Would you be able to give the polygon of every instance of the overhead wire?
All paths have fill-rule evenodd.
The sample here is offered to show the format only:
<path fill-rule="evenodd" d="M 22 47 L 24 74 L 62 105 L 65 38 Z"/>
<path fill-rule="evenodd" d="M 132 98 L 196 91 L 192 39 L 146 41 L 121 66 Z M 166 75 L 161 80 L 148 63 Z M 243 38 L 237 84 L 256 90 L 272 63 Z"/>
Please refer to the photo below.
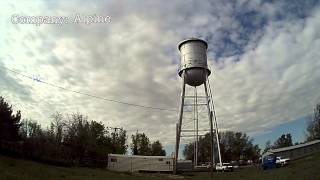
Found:
<path fill-rule="evenodd" d="M 94 98 L 110 102 L 126 105 L 135 107 L 140 108 L 157 110 L 174 112 L 178 112 L 178 110 L 177 109 L 173 109 L 157 107 L 144 105 L 126 102 L 118 100 L 105 98 L 90 94 L 78 91 L 77 91 L 53 84 L 39 79 L 40 78 L 35 78 L 29 75 L 24 74 L 14 70 L 8 68 L 2 65 L 0 65 L 0 67 L 2 67 L 7 70 L 11 72 L 19 75 L 25 78 L 26 78 L 30 79 L 39 83 L 41 83 L 60 89 L 71 92 L 83 95 Z M 247 112 L 246 111 L 244 112 L 233 113 L 227 114 L 229 113 L 218 114 L 217 117 L 233 116 L 231 117 L 233 117 L 237 115 L 244 114 L 252 113 L 251 111 Z M 267 102 L 269 103 L 261 103 L 255 104 L 256 108 L 258 106 L 260 107 L 264 105 L 268 105 L 271 103 Z M 285 91 L 288 92 L 296 92 L 294 91 Z M 254 104 L 254 102 L 252 102 L 248 104 Z M 307 74 L 308 73 L 304 73 L 303 75 Z M 247 104 L 249 103 L 244 103 Z M 187 112 L 189 111 L 184 111 Z"/>
<path fill-rule="evenodd" d="M 47 82 L 39 79 L 40 78 L 35 78 L 31 76 L 27 75 L 24 74 L 0 65 L 2 67 L 11 72 L 19 75 L 37 82 L 45 84 L 49 86 L 50 86 L 67 91 L 83 95 L 94 98 L 110 102 L 126 105 L 135 107 L 147 109 L 151 109 L 165 111 L 170 111 L 175 112 L 178 110 L 165 108 L 150 106 L 144 105 L 132 103 L 122 101 L 113 99 L 110 99 L 86 93 L 70 89 Z"/>

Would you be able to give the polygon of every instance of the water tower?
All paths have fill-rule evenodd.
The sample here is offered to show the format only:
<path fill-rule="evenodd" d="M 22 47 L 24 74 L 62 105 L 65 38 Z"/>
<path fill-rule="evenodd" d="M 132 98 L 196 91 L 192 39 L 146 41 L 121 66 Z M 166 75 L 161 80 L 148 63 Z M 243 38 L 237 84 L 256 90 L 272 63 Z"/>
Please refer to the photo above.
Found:
<path fill-rule="evenodd" d="M 203 97 L 205 103 L 201 103 L 206 107 L 210 128 L 207 130 L 210 132 L 211 142 L 211 163 L 214 164 L 214 137 L 216 137 L 216 142 L 219 142 L 218 130 L 211 90 L 208 78 L 211 72 L 207 64 L 207 49 L 208 45 L 206 41 L 199 39 L 195 38 L 191 38 L 183 41 L 178 44 L 178 48 L 181 54 L 181 61 L 180 68 L 178 73 L 182 80 L 182 86 L 181 99 L 179 113 L 179 118 L 176 129 L 176 137 L 175 160 L 175 164 L 177 165 L 179 152 L 179 148 L 181 136 L 181 132 L 192 131 L 194 134 L 194 165 L 197 165 L 198 161 L 198 142 L 199 138 L 198 119 L 198 108 L 200 104 L 198 102 L 199 97 L 197 91 L 198 86 L 204 85 L 204 90 L 205 95 Z M 186 106 L 185 101 L 186 98 L 193 98 L 194 100 L 192 104 L 195 123 L 194 129 L 190 130 L 186 130 L 182 129 L 183 122 L 184 116 L 184 111 Z M 193 96 L 186 96 L 186 85 L 194 87 Z M 219 143 L 217 143 L 217 149 L 219 158 L 219 162 L 221 165 L 221 159 Z M 177 171 L 177 166 L 176 166 L 175 171 Z"/>

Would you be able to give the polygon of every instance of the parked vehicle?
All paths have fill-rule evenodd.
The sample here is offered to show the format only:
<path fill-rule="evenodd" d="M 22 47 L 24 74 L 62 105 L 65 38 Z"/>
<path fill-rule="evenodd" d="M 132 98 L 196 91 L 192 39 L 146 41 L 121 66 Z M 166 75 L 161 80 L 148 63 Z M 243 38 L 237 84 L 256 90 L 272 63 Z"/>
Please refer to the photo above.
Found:
<path fill-rule="evenodd" d="M 229 163 L 222 163 L 222 165 L 218 164 L 215 166 L 216 171 L 221 171 L 225 172 L 226 171 L 230 171 L 230 172 L 234 171 L 234 170 L 233 166 Z"/>
<path fill-rule="evenodd" d="M 289 158 L 276 157 L 276 163 L 277 167 L 280 167 L 288 165 L 288 164 L 290 160 Z"/>
<path fill-rule="evenodd" d="M 194 171 L 201 172 L 205 172 L 209 170 L 211 168 L 203 164 L 202 165 L 194 166 Z"/>
<path fill-rule="evenodd" d="M 231 161 L 230 163 L 233 167 L 234 169 L 238 169 L 239 167 L 239 163 L 236 161 Z"/>
<path fill-rule="evenodd" d="M 276 156 L 272 155 L 274 154 L 270 154 L 265 156 L 262 158 L 262 166 L 264 170 L 269 169 L 277 168 L 276 167 Z"/>

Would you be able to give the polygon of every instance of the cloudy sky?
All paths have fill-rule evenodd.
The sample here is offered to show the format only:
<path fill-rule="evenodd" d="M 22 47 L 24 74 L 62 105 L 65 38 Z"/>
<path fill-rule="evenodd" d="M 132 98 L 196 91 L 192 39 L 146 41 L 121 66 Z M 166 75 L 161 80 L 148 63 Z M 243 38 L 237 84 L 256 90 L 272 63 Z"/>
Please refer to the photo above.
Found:
<path fill-rule="evenodd" d="M 123 127 L 128 130 L 129 135 L 137 130 L 144 132 L 153 140 L 160 139 L 167 147 L 175 143 L 175 124 L 178 119 L 178 111 L 166 111 L 130 106 L 107 101 L 63 90 L 25 77 L 9 71 L 9 69 L 64 88 L 108 99 L 147 106 L 178 110 L 181 80 L 177 74 L 179 59 L 178 42 L 189 37 L 201 38 L 208 42 L 208 59 L 211 70 L 210 82 L 214 96 L 219 127 L 223 130 L 243 131 L 255 138 L 265 134 L 268 139 L 275 128 L 282 126 L 283 131 L 304 132 L 301 126 L 283 126 L 298 121 L 306 121 L 312 114 L 314 105 L 320 101 L 320 4 L 316 1 L 301 0 L 273 1 L 244 0 L 234 1 L 200 1 L 183 0 L 166 3 L 162 1 L 129 1 L 119 0 L 103 2 L 99 1 L 70 1 L 36 0 L 22 2 L 0 1 L 0 94 L 17 110 L 21 110 L 24 118 L 30 118 L 37 121 L 45 128 L 49 123 L 51 114 L 57 111 L 67 114 L 78 112 L 88 115 L 90 119 L 103 122 L 106 126 Z M 45 24 L 41 25 L 17 23 L 14 15 L 21 17 L 31 16 L 68 17 L 69 24 Z M 74 18 L 78 15 L 82 17 L 96 15 L 108 17 L 109 22 L 87 24 L 83 22 L 73 23 Z M 207 127 L 206 114 L 203 109 L 200 123 L 203 128 Z M 184 128 L 188 128 L 189 117 L 186 116 Z M 189 87 L 187 92 L 192 93 L 194 88 Z M 199 87 L 200 95 L 203 89 Z"/>

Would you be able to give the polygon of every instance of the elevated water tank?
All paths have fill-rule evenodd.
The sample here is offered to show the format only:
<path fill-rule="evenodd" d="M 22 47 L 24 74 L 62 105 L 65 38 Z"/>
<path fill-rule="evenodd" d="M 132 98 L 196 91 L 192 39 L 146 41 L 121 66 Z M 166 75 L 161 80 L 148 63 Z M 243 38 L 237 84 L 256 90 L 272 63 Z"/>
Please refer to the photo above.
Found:
<path fill-rule="evenodd" d="M 191 38 L 183 41 L 178 44 L 178 48 L 181 54 L 181 64 L 179 72 L 179 76 L 181 77 L 182 76 L 182 72 L 185 71 L 185 83 L 191 86 L 198 86 L 204 83 L 206 79 L 206 75 L 208 75 L 209 76 L 211 72 L 208 68 L 207 63 L 207 49 L 208 45 L 206 41 L 199 39 L 195 38 Z"/>

